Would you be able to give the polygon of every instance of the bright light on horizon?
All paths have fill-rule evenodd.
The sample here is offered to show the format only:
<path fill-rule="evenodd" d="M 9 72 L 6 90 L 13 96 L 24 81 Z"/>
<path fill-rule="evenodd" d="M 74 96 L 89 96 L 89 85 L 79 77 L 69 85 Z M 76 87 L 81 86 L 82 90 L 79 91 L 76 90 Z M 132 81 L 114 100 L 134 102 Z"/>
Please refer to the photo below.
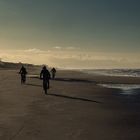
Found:
<path fill-rule="evenodd" d="M 65 49 L 54 47 L 53 49 L 47 50 L 42 50 L 34 48 L 29 49 L 25 50 L 2 50 L 0 53 L 0 57 L 3 61 L 18 62 L 34 64 L 40 64 L 38 65 L 46 64 L 50 66 L 54 66 L 62 68 L 82 68 L 86 69 L 91 68 L 139 68 L 140 64 L 139 59 L 140 59 L 139 54 L 123 53 L 110 53 L 96 52 L 88 51 L 90 52 L 79 51 L 79 49 L 72 49 L 70 50 L 69 48 Z"/>

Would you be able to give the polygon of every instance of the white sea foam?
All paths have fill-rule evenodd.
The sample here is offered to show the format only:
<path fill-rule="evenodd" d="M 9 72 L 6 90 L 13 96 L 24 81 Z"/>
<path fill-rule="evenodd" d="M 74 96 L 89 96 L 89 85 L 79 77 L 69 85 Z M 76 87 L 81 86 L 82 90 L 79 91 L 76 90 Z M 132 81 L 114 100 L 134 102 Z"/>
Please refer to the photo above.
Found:
<path fill-rule="evenodd" d="M 110 88 L 119 89 L 123 92 L 120 93 L 125 94 L 133 94 L 134 92 L 133 91 L 137 89 L 140 89 L 140 84 L 100 84 L 98 85 L 103 87 Z"/>
<path fill-rule="evenodd" d="M 97 69 L 95 70 L 83 70 L 83 72 L 85 72 L 89 74 L 98 75 L 112 76 L 116 76 L 129 77 L 140 77 L 140 69 Z"/>

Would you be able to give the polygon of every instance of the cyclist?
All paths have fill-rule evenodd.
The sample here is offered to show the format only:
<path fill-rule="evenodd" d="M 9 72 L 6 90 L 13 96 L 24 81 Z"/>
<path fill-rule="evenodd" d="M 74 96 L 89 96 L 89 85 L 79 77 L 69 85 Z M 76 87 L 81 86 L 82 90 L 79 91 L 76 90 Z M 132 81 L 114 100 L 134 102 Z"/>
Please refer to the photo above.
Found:
<path fill-rule="evenodd" d="M 52 79 L 55 79 L 56 69 L 54 68 L 51 69 Z"/>
<path fill-rule="evenodd" d="M 46 67 L 47 66 L 44 66 L 41 71 L 40 75 L 40 79 L 43 79 L 43 88 L 45 92 L 46 95 L 47 93 L 47 88 L 48 90 L 50 85 L 49 82 L 50 78 L 50 74 Z"/>
<path fill-rule="evenodd" d="M 25 67 L 23 65 L 20 70 L 19 74 L 21 74 L 21 84 L 25 84 L 26 80 L 26 76 L 27 72 Z"/>

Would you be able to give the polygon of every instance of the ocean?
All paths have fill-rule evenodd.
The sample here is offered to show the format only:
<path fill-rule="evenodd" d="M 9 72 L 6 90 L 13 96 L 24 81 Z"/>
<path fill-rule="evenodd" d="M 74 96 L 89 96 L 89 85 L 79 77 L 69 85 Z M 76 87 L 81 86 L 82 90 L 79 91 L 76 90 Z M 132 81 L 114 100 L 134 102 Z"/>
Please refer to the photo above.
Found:
<path fill-rule="evenodd" d="M 93 75 L 97 75 L 112 76 L 130 77 L 140 77 L 140 69 L 96 69 L 92 70 L 81 70 L 85 73 L 91 74 Z M 123 83 L 119 84 L 108 84 L 104 83 L 102 84 L 97 84 L 100 86 L 108 88 L 120 89 L 121 91 L 120 95 L 121 94 L 130 95 L 138 93 L 134 91 L 140 90 L 140 84 L 121 84 Z"/>
<path fill-rule="evenodd" d="M 140 77 L 140 69 L 91 69 L 93 70 L 89 69 L 91 70 L 81 70 L 84 72 L 90 74 L 98 75 L 113 76 L 118 76 L 127 77 L 125 76 L 130 77 Z"/>

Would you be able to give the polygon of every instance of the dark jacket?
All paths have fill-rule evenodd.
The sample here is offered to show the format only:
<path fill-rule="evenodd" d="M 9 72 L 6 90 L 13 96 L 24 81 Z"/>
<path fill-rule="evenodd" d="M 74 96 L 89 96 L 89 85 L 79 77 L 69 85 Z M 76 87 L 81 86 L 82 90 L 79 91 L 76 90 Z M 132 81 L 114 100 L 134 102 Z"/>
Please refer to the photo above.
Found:
<path fill-rule="evenodd" d="M 44 81 L 47 80 L 51 79 L 50 78 L 50 74 L 48 70 L 47 69 L 45 70 L 43 69 L 40 74 L 40 78 L 42 79 L 42 77 Z"/>
<path fill-rule="evenodd" d="M 23 67 L 21 68 L 19 73 L 25 75 L 27 74 L 26 68 Z"/>

